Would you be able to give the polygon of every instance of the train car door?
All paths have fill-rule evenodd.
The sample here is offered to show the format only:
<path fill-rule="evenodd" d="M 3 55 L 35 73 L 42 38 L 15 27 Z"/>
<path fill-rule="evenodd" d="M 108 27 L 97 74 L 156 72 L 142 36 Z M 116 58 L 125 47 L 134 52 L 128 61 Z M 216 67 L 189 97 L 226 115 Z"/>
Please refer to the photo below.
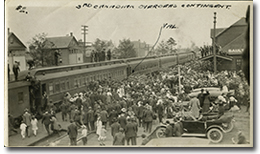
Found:
<path fill-rule="evenodd" d="M 132 72 L 131 67 L 129 64 L 127 67 L 127 77 L 131 75 Z"/>

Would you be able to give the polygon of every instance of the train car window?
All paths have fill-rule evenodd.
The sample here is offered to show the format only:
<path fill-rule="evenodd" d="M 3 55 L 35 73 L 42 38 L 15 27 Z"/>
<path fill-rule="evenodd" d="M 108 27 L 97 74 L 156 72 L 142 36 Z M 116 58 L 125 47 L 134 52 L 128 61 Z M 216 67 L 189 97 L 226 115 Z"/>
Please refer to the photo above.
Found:
<path fill-rule="evenodd" d="M 69 81 L 67 81 L 67 89 L 70 89 Z"/>
<path fill-rule="evenodd" d="M 18 92 L 18 103 L 23 103 L 24 101 L 24 99 L 23 92 Z"/>
<path fill-rule="evenodd" d="M 51 83 L 49 83 L 49 94 L 53 94 L 53 84 Z"/>
<path fill-rule="evenodd" d="M 55 93 L 61 92 L 60 91 L 60 84 L 58 83 L 56 84 L 55 85 Z"/>
<path fill-rule="evenodd" d="M 66 90 L 65 83 L 66 82 L 62 82 L 61 85 L 61 91 L 65 91 Z"/>
<path fill-rule="evenodd" d="M 74 79 L 74 87 L 78 87 L 78 80 L 76 79 Z"/>

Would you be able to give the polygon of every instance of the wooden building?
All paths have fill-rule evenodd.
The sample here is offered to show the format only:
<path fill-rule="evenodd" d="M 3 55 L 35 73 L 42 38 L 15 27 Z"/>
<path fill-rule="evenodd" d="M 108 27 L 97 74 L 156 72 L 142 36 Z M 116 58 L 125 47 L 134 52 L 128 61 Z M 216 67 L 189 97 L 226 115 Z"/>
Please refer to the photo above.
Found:
<path fill-rule="evenodd" d="M 217 59 L 218 63 L 217 67 L 218 71 L 228 70 L 229 71 L 238 71 L 242 69 L 242 56 L 243 52 L 246 47 L 246 34 L 247 26 L 246 19 L 242 18 L 236 22 L 229 27 L 227 28 L 222 28 L 216 29 L 215 33 L 216 43 L 218 45 L 221 47 L 222 53 L 225 53 L 225 55 L 217 55 Z M 211 37 L 213 41 L 213 29 L 211 29 Z M 212 58 L 212 56 L 202 58 L 205 59 Z"/>
<path fill-rule="evenodd" d="M 78 43 L 78 42 L 71 32 L 71 34 L 67 36 L 53 37 L 47 37 L 44 49 L 44 56 L 48 56 L 53 58 L 50 61 L 49 63 L 47 58 L 45 62 L 44 61 L 44 66 L 51 66 L 56 65 L 56 60 L 55 53 L 59 53 L 57 57 L 58 63 L 58 65 L 65 65 L 72 64 L 83 63 L 83 52 Z"/>
<path fill-rule="evenodd" d="M 16 62 L 14 61 L 18 62 L 20 70 L 21 71 L 25 70 L 27 69 L 26 56 L 25 57 L 26 51 L 26 47 L 20 39 L 12 32 L 11 33 L 8 27 L 8 62 L 10 70 L 10 74 L 13 74 L 12 67 L 13 69 L 13 64 Z"/>

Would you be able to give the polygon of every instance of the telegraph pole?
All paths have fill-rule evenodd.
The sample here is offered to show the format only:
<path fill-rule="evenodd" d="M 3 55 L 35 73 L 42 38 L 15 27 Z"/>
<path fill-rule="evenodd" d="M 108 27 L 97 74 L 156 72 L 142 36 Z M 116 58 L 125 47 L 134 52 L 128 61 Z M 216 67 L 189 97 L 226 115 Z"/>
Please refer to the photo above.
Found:
<path fill-rule="evenodd" d="M 214 69 L 214 74 L 218 73 L 217 72 L 216 59 L 216 40 L 215 36 L 216 24 L 216 12 L 214 12 L 214 20 L 213 24 L 214 22 L 213 36 L 213 55 Z"/>
<path fill-rule="evenodd" d="M 84 32 L 82 33 L 83 35 L 83 39 L 84 37 L 83 44 L 84 53 L 85 55 L 86 43 L 86 36 L 88 33 L 87 34 L 88 28 L 88 26 L 84 25 L 82 25 L 82 29 L 80 29 Z"/>

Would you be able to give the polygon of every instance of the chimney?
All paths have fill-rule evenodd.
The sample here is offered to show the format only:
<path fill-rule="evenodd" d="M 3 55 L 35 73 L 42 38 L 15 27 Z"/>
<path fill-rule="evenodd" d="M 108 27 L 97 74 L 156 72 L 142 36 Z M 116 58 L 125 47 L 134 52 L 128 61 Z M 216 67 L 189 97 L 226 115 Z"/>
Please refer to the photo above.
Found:
<path fill-rule="evenodd" d="M 70 36 L 73 36 L 73 34 L 74 33 L 70 32 Z"/>

